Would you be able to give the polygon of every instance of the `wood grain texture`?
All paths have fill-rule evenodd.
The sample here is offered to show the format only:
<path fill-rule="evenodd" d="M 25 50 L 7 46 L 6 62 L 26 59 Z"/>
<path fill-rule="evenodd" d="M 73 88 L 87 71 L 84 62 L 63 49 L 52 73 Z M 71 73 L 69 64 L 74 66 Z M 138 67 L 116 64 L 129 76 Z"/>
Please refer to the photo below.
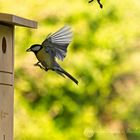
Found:
<path fill-rule="evenodd" d="M 0 140 L 13 140 L 13 115 L 14 95 L 14 25 L 16 25 L 28 27 L 33 28 L 37 28 L 37 22 L 23 18 L 14 15 L 8 14 L 0 13 Z"/>
<path fill-rule="evenodd" d="M 13 38 L 13 27 L 6 26 L 4 25 L 0 25 L 0 71 L 12 72 L 13 74 L 13 62 L 12 64 L 14 54 L 13 53 L 13 46 L 12 48 L 13 44 L 12 41 L 13 40 L 12 36 Z M 5 37 L 7 46 L 6 51 L 7 52 L 3 53 L 2 48 L 2 43 L 3 37 Z"/>
<path fill-rule="evenodd" d="M 13 45 L 14 41 L 14 26 L 0 25 L 0 140 L 13 140 L 13 112 L 14 98 L 13 100 L 14 94 L 14 75 L 13 71 L 14 67 L 14 49 Z"/>
<path fill-rule="evenodd" d="M 0 84 L 3 85 L 7 85 L 12 86 L 13 84 L 13 74 L 11 73 L 12 74 L 5 72 L 0 72 Z"/>
<path fill-rule="evenodd" d="M 37 28 L 37 22 L 32 20 L 26 19 L 15 15 L 3 13 L 0 13 L 0 22 L 6 23 L 10 25 L 15 25 L 27 27 L 32 28 Z"/>
<path fill-rule="evenodd" d="M 5 140 L 13 140 L 13 96 L 14 98 L 13 92 L 13 88 L 14 90 L 13 86 L 1 85 L 0 86 L 0 140 L 3 140 L 5 137 Z"/>

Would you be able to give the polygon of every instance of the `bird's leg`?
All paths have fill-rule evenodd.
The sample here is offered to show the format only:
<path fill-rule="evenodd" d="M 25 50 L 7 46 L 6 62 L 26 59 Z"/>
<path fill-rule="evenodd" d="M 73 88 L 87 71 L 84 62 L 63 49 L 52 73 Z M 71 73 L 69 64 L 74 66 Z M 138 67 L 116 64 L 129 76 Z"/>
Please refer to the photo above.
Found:
<path fill-rule="evenodd" d="M 38 66 L 42 69 L 46 71 L 50 70 L 49 69 L 44 67 L 39 63 L 41 62 L 38 62 L 34 64 L 34 66 Z"/>
<path fill-rule="evenodd" d="M 38 62 L 34 64 L 34 66 L 38 66 L 42 69 L 44 69 L 44 66 L 43 68 L 41 64 L 40 66 L 40 62 Z"/>
<path fill-rule="evenodd" d="M 34 66 L 38 66 L 40 62 L 38 62 L 34 64 Z"/>

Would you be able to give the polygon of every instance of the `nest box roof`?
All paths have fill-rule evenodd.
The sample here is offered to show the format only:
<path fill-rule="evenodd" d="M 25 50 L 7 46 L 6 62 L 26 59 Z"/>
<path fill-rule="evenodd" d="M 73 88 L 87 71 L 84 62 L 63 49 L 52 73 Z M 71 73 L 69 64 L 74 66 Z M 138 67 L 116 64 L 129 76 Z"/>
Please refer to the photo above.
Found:
<path fill-rule="evenodd" d="M 32 28 L 37 28 L 37 22 L 32 20 L 26 19 L 15 15 L 3 13 L 0 13 L 0 23 L 6 23 L 4 24 L 14 25 L 27 27 Z"/>

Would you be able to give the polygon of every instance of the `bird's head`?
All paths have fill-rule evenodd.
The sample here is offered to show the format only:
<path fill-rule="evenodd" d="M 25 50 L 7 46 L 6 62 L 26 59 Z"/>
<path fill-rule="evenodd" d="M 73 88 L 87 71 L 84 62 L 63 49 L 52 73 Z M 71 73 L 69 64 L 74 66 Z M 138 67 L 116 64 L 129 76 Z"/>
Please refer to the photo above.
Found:
<path fill-rule="evenodd" d="M 31 51 L 35 53 L 39 51 L 41 48 L 42 50 L 42 45 L 39 44 L 35 44 L 33 45 L 28 49 L 25 51 L 30 52 L 31 52 Z"/>

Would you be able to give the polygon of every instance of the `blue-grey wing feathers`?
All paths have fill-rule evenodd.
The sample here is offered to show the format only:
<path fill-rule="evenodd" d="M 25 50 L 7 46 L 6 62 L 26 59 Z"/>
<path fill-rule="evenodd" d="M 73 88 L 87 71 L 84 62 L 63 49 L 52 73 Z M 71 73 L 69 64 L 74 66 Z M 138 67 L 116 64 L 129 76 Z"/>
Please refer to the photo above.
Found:
<path fill-rule="evenodd" d="M 66 55 L 67 49 L 68 46 L 72 39 L 73 34 L 72 33 L 71 28 L 69 26 L 65 26 L 63 27 L 54 33 L 49 35 L 47 38 L 42 44 L 46 49 L 46 50 L 49 54 L 51 52 L 51 54 L 50 54 L 52 57 L 56 57 L 61 60 L 63 60 Z M 53 53 L 53 56 L 52 55 Z"/>

